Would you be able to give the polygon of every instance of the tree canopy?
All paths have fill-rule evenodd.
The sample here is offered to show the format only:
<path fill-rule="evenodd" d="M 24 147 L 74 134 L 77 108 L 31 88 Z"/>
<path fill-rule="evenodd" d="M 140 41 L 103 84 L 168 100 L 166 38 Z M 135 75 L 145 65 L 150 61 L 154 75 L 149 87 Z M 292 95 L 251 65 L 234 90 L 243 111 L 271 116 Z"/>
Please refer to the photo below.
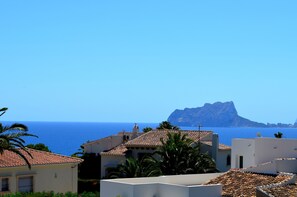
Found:
<path fill-rule="evenodd" d="M 143 129 L 144 134 L 145 133 L 153 130 L 151 127 L 146 127 L 144 128 Z"/>
<path fill-rule="evenodd" d="M 209 155 L 200 152 L 198 144 L 189 138 L 188 138 L 186 134 L 181 134 L 181 132 L 176 133 L 168 132 L 167 136 L 168 138 L 167 140 L 161 139 L 162 146 L 160 146 L 154 154 L 156 155 L 155 157 L 160 159 L 154 161 L 158 163 L 163 175 L 193 174 L 198 173 L 217 172 L 215 163 Z"/>
<path fill-rule="evenodd" d="M 173 125 L 168 121 L 162 121 L 157 128 L 157 130 L 165 130 L 163 129 L 167 130 L 165 129 L 170 130 L 179 130 L 179 127 Z"/>
<path fill-rule="evenodd" d="M 45 144 L 41 143 L 36 143 L 38 144 L 30 144 L 26 145 L 26 147 L 31 148 L 37 150 L 46 151 L 47 152 L 51 152 L 49 148 Z"/>
<path fill-rule="evenodd" d="M 282 138 L 283 134 L 282 132 L 276 132 L 278 133 L 274 133 L 275 138 Z"/>
<path fill-rule="evenodd" d="M 25 146 L 25 141 L 23 137 L 31 136 L 36 137 L 38 136 L 30 134 L 29 135 L 27 126 L 23 125 L 24 124 L 15 123 L 11 125 L 7 126 L 3 126 L 1 122 L 0 125 L 0 154 L 3 154 L 5 150 L 13 152 L 20 156 L 27 164 L 30 169 L 32 167 L 31 166 L 26 156 L 19 150 L 23 150 L 25 152 L 32 158 L 32 156 Z M 0 108 L 0 116 L 1 116 L 7 112 L 8 108 Z"/>

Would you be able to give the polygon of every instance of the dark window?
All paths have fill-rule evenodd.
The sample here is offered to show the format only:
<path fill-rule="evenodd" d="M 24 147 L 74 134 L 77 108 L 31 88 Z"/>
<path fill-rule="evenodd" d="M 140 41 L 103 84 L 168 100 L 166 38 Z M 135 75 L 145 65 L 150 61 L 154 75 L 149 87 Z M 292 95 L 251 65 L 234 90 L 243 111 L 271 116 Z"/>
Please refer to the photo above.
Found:
<path fill-rule="evenodd" d="M 18 180 L 18 191 L 21 192 L 33 192 L 33 176 L 29 176 L 27 177 L 20 177 Z"/>
<path fill-rule="evenodd" d="M 226 165 L 229 166 L 231 165 L 231 156 L 229 155 L 227 156 Z"/>
<path fill-rule="evenodd" d="M 140 160 L 149 153 L 138 153 L 138 159 Z"/>
<path fill-rule="evenodd" d="M 239 168 L 243 168 L 243 156 L 239 156 Z"/>
<path fill-rule="evenodd" d="M 125 152 L 126 157 L 129 158 L 127 157 L 132 157 L 132 150 L 129 150 Z"/>
<path fill-rule="evenodd" d="M 2 178 L 2 188 L 1 186 L 2 190 L 0 191 L 9 191 L 9 179 L 7 178 Z"/>

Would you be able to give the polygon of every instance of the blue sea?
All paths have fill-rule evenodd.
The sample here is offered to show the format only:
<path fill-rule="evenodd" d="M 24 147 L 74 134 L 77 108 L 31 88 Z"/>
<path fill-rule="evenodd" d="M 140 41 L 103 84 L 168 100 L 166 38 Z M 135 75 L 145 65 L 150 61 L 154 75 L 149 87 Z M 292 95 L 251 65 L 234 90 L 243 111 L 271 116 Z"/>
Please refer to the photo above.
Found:
<path fill-rule="evenodd" d="M 135 123 L 101 123 L 79 122 L 17 122 L 25 124 L 29 128 L 29 132 L 38 136 L 38 138 L 28 137 L 24 138 L 27 144 L 32 143 L 43 143 L 47 145 L 52 152 L 66 155 L 70 155 L 78 151 L 81 145 L 86 142 L 102 138 L 123 131 L 131 131 Z M 282 132 L 284 138 L 297 138 L 297 128 L 230 128 L 208 127 L 202 127 L 201 130 L 210 130 L 219 134 L 220 143 L 231 145 L 232 138 L 253 138 L 260 134 L 263 137 L 274 137 L 274 133 L 278 132 Z M 154 128 L 158 126 L 158 123 L 138 123 L 141 131 L 145 127 L 150 127 Z M 197 128 L 191 127 L 183 127 L 180 129 L 197 130 Z M 3 122 L 4 125 L 8 125 L 15 122 Z"/>

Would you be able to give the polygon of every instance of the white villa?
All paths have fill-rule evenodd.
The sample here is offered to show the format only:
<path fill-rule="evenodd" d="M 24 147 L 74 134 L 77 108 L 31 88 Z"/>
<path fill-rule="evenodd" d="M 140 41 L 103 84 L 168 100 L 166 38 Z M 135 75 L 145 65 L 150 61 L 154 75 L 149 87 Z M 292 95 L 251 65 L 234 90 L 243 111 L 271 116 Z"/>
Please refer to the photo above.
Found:
<path fill-rule="evenodd" d="M 135 124 L 135 125 L 132 132 L 130 132 L 122 131 L 117 134 L 113 135 L 100 139 L 92 141 L 85 143 L 82 145 L 84 149 L 84 153 L 92 153 L 99 154 L 104 151 L 110 150 L 118 146 L 143 134 L 139 132 L 139 128 L 137 124 Z"/>
<path fill-rule="evenodd" d="M 117 179 L 101 180 L 101 197 L 114 197 L 118 196 L 125 197 L 152 197 L 210 197 L 236 196 L 249 197 L 270 197 L 297 196 L 297 186 L 295 173 L 297 173 L 297 139 L 258 138 L 253 139 L 233 139 L 232 144 L 232 169 L 224 173 L 202 174 L 189 175 L 167 176 L 143 178 Z"/>
<path fill-rule="evenodd" d="M 25 162 L 21 157 L 14 153 L 6 150 L 0 156 L 0 195 L 2 194 L 18 192 L 34 192 L 53 191 L 59 193 L 73 192 L 77 192 L 78 174 L 78 164 L 83 161 L 78 158 L 74 158 L 37 150 L 31 149 L 27 149 L 33 157 L 32 159 L 26 152 L 20 150 L 26 157 L 29 161 L 32 167 L 29 169 Z"/>
<path fill-rule="evenodd" d="M 101 177 L 104 177 L 106 174 L 106 169 L 109 167 L 114 167 L 121 163 L 125 161 L 127 157 L 140 158 L 146 154 L 154 152 L 158 147 L 162 145 L 160 141 L 162 137 L 166 141 L 168 131 L 169 132 L 180 132 L 175 130 L 152 130 L 137 137 L 133 139 L 123 143 L 109 150 L 101 152 Z M 183 134 L 187 134 L 186 135 L 195 142 L 201 141 L 201 152 L 209 154 L 215 161 L 218 169 L 223 172 L 229 170 L 231 166 L 231 147 L 224 145 L 219 143 L 218 135 L 213 133 L 212 131 L 187 131 L 179 131 Z"/>
<path fill-rule="evenodd" d="M 297 139 L 271 138 L 265 138 L 259 137 L 261 138 L 247 139 L 233 139 L 232 144 L 232 157 L 231 168 L 247 168 L 251 166 L 256 166 L 265 164 L 265 166 L 273 166 L 277 164 L 279 168 L 283 160 L 291 160 L 286 162 L 287 164 L 288 162 L 292 163 L 292 167 L 295 166 L 292 172 L 297 173 L 297 162 L 295 158 L 297 158 Z M 288 166 L 286 166 L 286 172 L 288 172 Z M 279 171 L 283 171 L 280 168 Z"/>

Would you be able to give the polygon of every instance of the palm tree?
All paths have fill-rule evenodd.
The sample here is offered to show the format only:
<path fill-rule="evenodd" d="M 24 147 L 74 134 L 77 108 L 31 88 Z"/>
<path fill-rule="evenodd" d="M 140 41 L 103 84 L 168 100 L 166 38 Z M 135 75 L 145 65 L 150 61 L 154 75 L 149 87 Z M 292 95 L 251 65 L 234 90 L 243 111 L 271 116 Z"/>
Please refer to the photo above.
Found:
<path fill-rule="evenodd" d="M 118 166 L 114 167 L 107 168 L 107 176 L 104 178 L 125 178 L 142 177 L 146 177 L 157 176 L 161 175 L 161 170 L 160 172 L 159 168 L 155 167 L 151 161 L 152 157 L 148 156 L 145 156 L 141 159 L 137 159 L 130 157 L 126 159 L 125 163 L 119 164 Z"/>
<path fill-rule="evenodd" d="M 162 130 L 166 129 L 171 130 L 179 130 L 179 127 L 173 125 L 168 121 L 164 121 L 159 124 L 159 127 L 157 127 L 158 130 Z"/>
<path fill-rule="evenodd" d="M 145 133 L 153 130 L 151 127 L 145 127 L 145 129 L 144 127 L 142 131 Z"/>
<path fill-rule="evenodd" d="M 199 148 L 198 144 L 193 142 L 186 134 L 182 135 L 181 132 L 176 133 L 172 133 L 168 132 L 168 138 L 165 142 L 162 138 L 161 140 L 162 146 L 154 153 L 156 158 L 161 158 L 154 161 L 154 166 L 158 166 L 163 174 L 166 175 L 191 174 L 197 173 L 216 172 L 215 163 L 211 158 L 211 157 L 206 154 L 201 154 Z"/>
<path fill-rule="evenodd" d="M 3 154 L 5 150 L 13 152 L 20 156 L 26 163 L 30 169 L 31 165 L 26 157 L 21 150 L 25 151 L 32 159 L 32 156 L 29 151 L 28 151 L 24 145 L 25 141 L 21 138 L 27 136 L 32 136 L 37 137 L 37 136 L 27 133 L 28 129 L 25 125 L 17 123 L 15 123 L 9 126 L 3 126 L 0 122 L 0 154 Z M 9 108 L 0 108 L 0 116 L 2 116 L 8 109 Z"/>
<path fill-rule="evenodd" d="M 274 133 L 275 138 L 282 138 L 283 134 L 282 132 L 276 132 L 278 133 Z"/>

